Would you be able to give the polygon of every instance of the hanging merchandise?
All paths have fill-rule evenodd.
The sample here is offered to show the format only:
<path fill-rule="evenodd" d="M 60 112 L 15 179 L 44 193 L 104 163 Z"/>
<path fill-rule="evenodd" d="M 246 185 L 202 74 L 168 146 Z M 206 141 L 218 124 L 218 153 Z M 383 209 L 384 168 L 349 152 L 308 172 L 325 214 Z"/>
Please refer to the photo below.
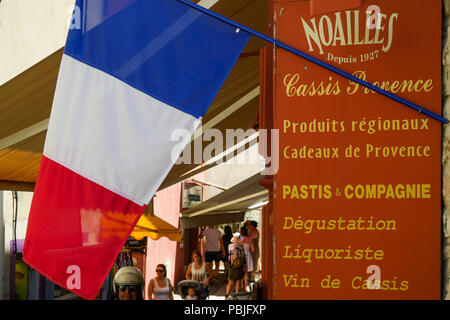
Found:
<path fill-rule="evenodd" d="M 113 279 L 120 268 L 127 266 L 133 266 L 133 252 L 139 253 L 145 255 L 146 249 L 146 239 L 140 240 L 138 241 L 130 237 L 118 255 L 116 260 L 111 268 L 110 272 L 105 281 L 105 283 L 101 290 L 101 300 L 113 300 L 114 296 Z"/>

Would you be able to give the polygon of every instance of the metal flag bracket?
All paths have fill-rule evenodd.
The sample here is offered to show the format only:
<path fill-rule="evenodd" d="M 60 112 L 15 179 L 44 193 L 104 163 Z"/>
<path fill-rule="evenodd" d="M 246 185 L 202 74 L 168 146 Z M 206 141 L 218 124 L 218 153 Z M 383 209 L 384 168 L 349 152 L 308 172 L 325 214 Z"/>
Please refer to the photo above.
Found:
<path fill-rule="evenodd" d="M 176 0 L 188 6 L 212 17 L 222 21 L 261 39 L 272 44 L 303 58 L 339 75 L 374 91 L 402 104 L 436 120 L 440 121 L 442 123 L 447 124 L 449 121 L 445 118 L 391 93 L 380 88 L 368 82 L 362 80 L 344 71 L 326 63 L 311 56 L 274 39 L 223 16 L 187 0 Z"/>

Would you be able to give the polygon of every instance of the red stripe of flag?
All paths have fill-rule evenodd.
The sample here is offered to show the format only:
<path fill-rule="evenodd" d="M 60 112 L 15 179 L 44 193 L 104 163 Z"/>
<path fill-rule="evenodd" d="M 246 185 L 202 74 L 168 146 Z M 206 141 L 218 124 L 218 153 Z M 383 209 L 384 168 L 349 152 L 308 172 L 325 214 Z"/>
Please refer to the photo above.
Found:
<path fill-rule="evenodd" d="M 145 208 L 85 178 L 44 156 L 43 156 L 30 212 L 24 252 L 24 258 L 25 262 L 57 284 L 84 298 L 91 299 L 95 298 L 99 291 L 117 256 L 140 217 Z"/>

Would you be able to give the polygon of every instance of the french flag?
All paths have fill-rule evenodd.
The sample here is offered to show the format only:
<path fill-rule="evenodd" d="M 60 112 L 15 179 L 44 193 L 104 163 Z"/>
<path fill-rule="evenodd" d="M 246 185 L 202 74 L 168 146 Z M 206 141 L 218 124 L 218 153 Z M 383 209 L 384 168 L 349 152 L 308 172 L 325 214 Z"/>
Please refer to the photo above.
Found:
<path fill-rule="evenodd" d="M 171 141 L 171 133 L 177 129 L 186 129 L 193 134 L 251 35 L 245 32 L 193 9 L 175 0 L 77 0 L 73 20 L 80 19 L 69 32 L 60 68 L 42 160 L 30 212 L 24 250 L 24 260 L 33 268 L 57 284 L 86 299 L 95 299 L 116 258 L 142 213 L 173 165 L 172 153 L 180 155 L 184 147 L 177 141 Z"/>

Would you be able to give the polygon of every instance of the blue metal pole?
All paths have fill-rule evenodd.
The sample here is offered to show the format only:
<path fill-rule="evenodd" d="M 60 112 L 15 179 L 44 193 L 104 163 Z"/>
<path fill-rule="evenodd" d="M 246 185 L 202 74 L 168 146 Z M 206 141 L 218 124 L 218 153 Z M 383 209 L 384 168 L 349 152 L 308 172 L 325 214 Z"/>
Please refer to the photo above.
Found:
<path fill-rule="evenodd" d="M 445 124 L 449 122 L 447 119 L 391 93 L 371 84 L 335 67 L 313 57 L 276 40 L 236 22 L 200 6 L 187 0 L 176 0 L 192 8 L 202 12 L 212 17 L 222 21 L 251 34 L 274 45 L 284 49 L 307 60 L 331 71 L 372 90 L 409 107 L 421 113 L 439 121 Z"/>

